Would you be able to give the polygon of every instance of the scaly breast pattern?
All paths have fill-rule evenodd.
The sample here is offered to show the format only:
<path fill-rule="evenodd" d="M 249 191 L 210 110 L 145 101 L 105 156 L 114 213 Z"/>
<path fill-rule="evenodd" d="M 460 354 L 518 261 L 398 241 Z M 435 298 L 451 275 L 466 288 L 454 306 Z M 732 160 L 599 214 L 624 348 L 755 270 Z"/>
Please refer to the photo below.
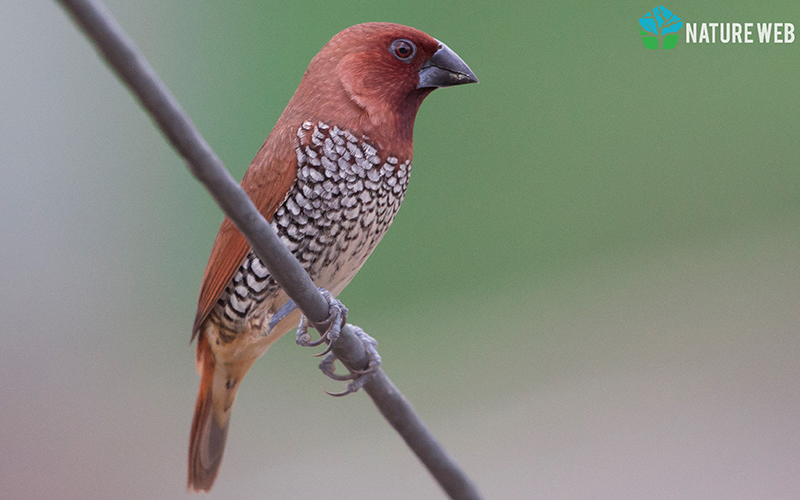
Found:
<path fill-rule="evenodd" d="M 323 123 L 306 122 L 298 129 L 295 147 L 298 164 L 297 178 L 286 198 L 273 217 L 271 224 L 283 242 L 301 263 L 317 286 L 328 288 L 335 296 L 349 283 L 383 236 L 396 215 L 405 193 L 411 168 L 410 159 L 402 160 L 382 153 L 364 136 L 359 137 L 345 130 Z M 251 250 L 219 298 L 213 313 L 228 331 L 235 333 L 245 330 L 250 319 L 260 316 L 270 316 L 275 310 L 273 302 L 280 294 L 280 288 Z"/>

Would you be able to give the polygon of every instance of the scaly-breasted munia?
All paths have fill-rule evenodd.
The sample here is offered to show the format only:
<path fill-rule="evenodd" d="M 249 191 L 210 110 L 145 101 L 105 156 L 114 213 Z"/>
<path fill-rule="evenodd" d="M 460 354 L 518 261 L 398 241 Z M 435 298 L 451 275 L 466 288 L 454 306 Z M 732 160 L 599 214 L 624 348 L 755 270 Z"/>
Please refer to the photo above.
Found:
<path fill-rule="evenodd" d="M 374 249 L 393 220 L 403 198 L 411 172 L 413 124 L 421 102 L 434 88 L 478 82 L 469 67 L 444 44 L 417 29 L 390 23 L 368 23 L 351 27 L 334 36 L 312 60 L 297 90 L 245 174 L 241 185 L 284 243 L 305 268 L 316 285 L 336 296 L 345 288 Z M 193 331 L 197 339 L 197 368 L 202 377 L 190 436 L 188 487 L 195 490 L 210 490 L 221 463 L 234 398 L 244 375 L 269 346 L 296 325 L 300 315 L 230 220 L 223 220 L 204 274 Z"/>

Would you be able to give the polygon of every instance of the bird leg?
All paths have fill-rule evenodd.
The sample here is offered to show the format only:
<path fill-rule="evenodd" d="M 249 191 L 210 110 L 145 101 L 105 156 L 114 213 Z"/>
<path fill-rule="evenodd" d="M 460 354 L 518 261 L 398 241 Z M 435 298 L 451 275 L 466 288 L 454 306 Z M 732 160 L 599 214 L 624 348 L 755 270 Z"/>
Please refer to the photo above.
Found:
<path fill-rule="evenodd" d="M 363 370 L 352 370 L 348 375 L 340 375 L 335 372 L 335 362 L 338 358 L 332 353 L 328 354 L 322 361 L 319 366 L 320 370 L 327 376 L 332 379 L 338 381 L 349 381 L 344 391 L 337 393 L 325 392 L 331 396 L 338 397 L 357 392 L 369 379 L 372 374 L 376 372 L 382 362 L 381 357 L 377 351 L 377 342 L 374 338 L 370 336 L 359 327 L 354 325 L 350 325 L 357 337 L 362 341 L 369 359 L 368 367 Z"/>
<path fill-rule="evenodd" d="M 329 315 L 323 323 L 313 325 L 303 314 L 297 328 L 296 339 L 297 344 L 306 347 L 316 347 L 327 341 L 328 345 L 324 351 L 314 355 L 318 357 L 325 356 L 319 366 L 322 372 L 331 379 L 339 381 L 349 381 L 344 392 L 336 393 L 325 392 L 332 396 L 339 397 L 358 391 L 368 381 L 370 376 L 378 369 L 382 362 L 381 357 L 376 349 L 377 341 L 366 333 L 359 326 L 350 325 L 353 331 L 363 344 L 369 361 L 366 370 L 352 370 L 346 375 L 335 374 L 335 362 L 338 358 L 331 352 L 333 345 L 338 339 L 341 333 L 341 329 L 345 326 L 348 311 L 346 307 L 327 290 L 323 288 L 318 289 L 329 304 Z M 309 324 L 322 333 L 319 339 L 313 342 L 308 332 Z"/>
<path fill-rule="evenodd" d="M 313 347 L 321 345 L 324 341 L 329 344 L 323 352 L 315 355 L 319 357 L 329 353 L 334 343 L 339 337 L 342 327 L 346 324 L 346 320 L 348 311 L 346 307 L 327 290 L 323 288 L 317 288 L 329 304 L 329 315 L 322 323 L 311 325 L 321 333 L 320 339 L 313 341 L 308 333 L 309 320 L 303 315 L 301 318 L 296 331 L 296 344 L 306 347 Z"/>

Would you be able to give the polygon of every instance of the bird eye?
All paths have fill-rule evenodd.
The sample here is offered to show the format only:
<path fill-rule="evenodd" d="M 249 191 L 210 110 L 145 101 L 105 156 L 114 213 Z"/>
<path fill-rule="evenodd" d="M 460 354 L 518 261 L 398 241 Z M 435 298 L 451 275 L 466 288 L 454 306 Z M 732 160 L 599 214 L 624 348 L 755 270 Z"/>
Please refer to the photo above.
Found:
<path fill-rule="evenodd" d="M 406 62 L 410 61 L 416 53 L 416 47 L 411 41 L 404 39 L 398 39 L 391 43 L 390 50 L 395 57 L 400 60 Z"/>

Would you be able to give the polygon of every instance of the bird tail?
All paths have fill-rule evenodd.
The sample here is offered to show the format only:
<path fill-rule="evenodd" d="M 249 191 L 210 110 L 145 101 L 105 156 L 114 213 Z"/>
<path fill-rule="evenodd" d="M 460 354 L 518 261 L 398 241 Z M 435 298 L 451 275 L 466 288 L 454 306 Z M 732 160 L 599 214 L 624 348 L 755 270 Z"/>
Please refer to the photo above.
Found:
<path fill-rule="evenodd" d="M 188 460 L 188 483 L 187 488 L 196 491 L 209 491 L 218 473 L 222 459 L 230 421 L 230 411 L 236 391 L 236 386 L 231 384 L 227 372 L 225 365 L 216 366 L 215 357 L 205 334 L 201 331 L 198 339 L 197 354 L 197 368 L 202 376 L 192 424 Z"/>

